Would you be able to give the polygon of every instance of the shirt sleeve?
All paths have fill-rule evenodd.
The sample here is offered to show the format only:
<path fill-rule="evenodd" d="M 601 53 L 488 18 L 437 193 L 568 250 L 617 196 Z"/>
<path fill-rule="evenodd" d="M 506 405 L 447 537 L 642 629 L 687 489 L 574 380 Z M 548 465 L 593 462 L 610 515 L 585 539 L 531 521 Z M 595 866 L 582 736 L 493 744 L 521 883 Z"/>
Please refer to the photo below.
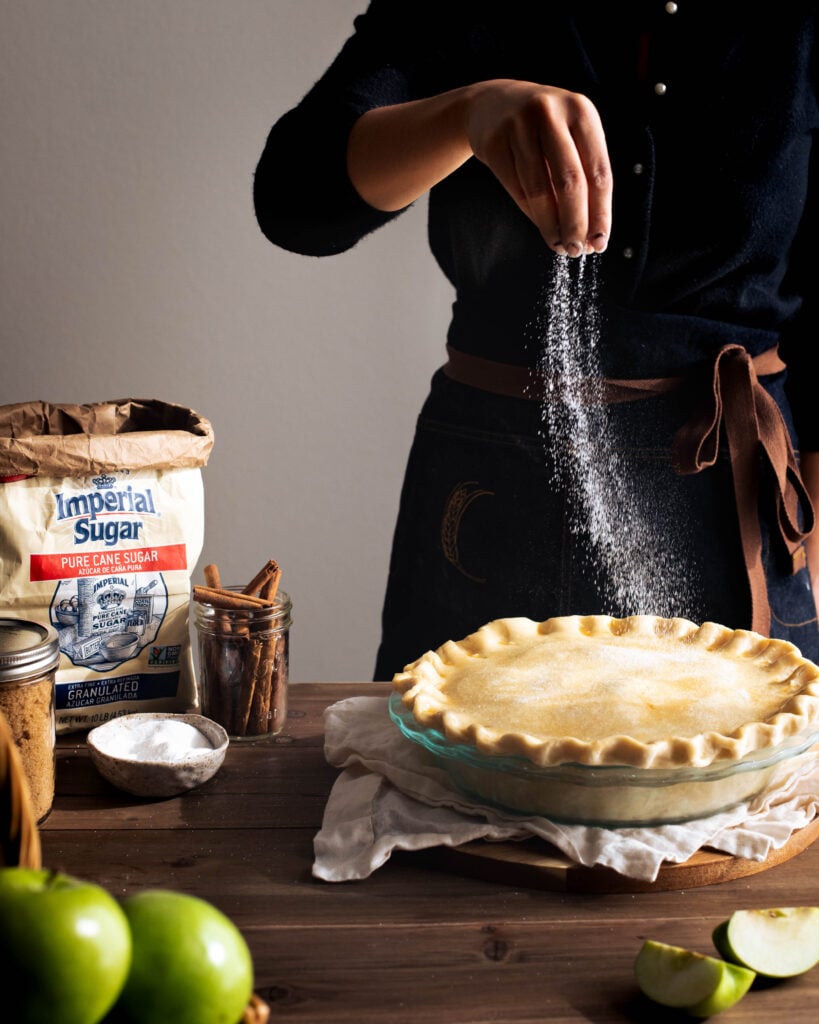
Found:
<path fill-rule="evenodd" d="M 365 13 L 355 19 L 354 32 L 327 71 L 296 107 L 283 115 L 271 129 L 255 171 L 253 191 L 255 214 L 261 230 L 272 243 L 291 251 L 319 257 L 345 251 L 367 234 L 394 218 L 400 211 L 386 213 L 373 208 L 360 197 L 349 179 L 346 160 L 347 140 L 353 124 L 365 111 L 430 95 L 437 88 L 431 71 L 433 46 L 424 45 L 420 35 L 431 3 L 402 0 L 373 0 Z"/>

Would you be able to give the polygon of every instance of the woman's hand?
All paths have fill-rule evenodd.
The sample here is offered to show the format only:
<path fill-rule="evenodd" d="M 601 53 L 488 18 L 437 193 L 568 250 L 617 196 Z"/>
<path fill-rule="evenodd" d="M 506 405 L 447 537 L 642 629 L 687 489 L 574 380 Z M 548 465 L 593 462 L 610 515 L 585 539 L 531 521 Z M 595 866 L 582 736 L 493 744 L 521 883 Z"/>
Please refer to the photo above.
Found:
<path fill-rule="evenodd" d="M 590 100 L 580 94 L 539 84 L 509 80 L 497 80 L 476 85 L 467 108 L 465 128 L 473 154 L 490 168 L 521 209 L 535 223 L 548 245 L 556 251 L 573 256 L 604 250 L 611 230 L 612 175 L 604 133 L 598 112 Z"/>
<path fill-rule="evenodd" d="M 355 123 L 350 136 L 347 155 L 350 178 L 361 196 L 375 208 L 394 211 L 409 204 L 473 156 L 487 165 L 554 251 L 572 256 L 605 250 L 611 228 L 612 175 L 604 133 L 597 109 L 585 96 L 554 87 L 512 80 L 490 80 L 421 100 L 370 110 Z"/>

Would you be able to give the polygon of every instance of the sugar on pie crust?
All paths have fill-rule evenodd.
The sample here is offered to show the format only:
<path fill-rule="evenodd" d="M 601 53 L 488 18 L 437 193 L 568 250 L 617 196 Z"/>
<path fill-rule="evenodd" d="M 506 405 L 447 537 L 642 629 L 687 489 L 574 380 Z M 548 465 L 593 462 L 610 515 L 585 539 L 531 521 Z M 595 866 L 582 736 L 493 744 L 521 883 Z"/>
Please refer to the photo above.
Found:
<path fill-rule="evenodd" d="M 393 685 L 419 725 L 438 730 L 451 742 L 469 744 L 485 755 L 519 756 L 541 766 L 568 764 L 629 766 L 661 769 L 705 766 L 736 759 L 777 745 L 819 723 L 819 668 L 788 642 L 708 622 L 699 625 L 682 618 L 667 619 L 645 615 L 620 619 L 596 615 L 551 618 L 539 623 L 527 618 L 505 618 L 491 622 L 466 638 L 428 652 L 394 677 Z"/>

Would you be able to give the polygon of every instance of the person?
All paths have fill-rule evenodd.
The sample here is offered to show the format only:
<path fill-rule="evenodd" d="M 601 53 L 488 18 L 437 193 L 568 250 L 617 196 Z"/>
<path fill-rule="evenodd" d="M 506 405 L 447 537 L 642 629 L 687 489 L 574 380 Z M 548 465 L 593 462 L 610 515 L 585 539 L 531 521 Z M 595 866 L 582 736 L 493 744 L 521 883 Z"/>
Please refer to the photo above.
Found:
<path fill-rule="evenodd" d="M 396 526 L 374 678 L 386 680 L 422 653 L 498 617 L 651 613 L 714 621 L 790 640 L 808 657 L 818 659 L 819 556 L 812 506 L 819 501 L 819 421 L 813 416 L 817 289 L 812 285 L 811 250 L 817 227 L 815 3 L 795 2 L 770 13 L 728 0 L 718 5 L 642 0 L 633 4 L 372 0 L 332 64 L 301 101 L 274 123 L 255 168 L 254 203 L 259 227 L 276 246 L 315 257 L 343 253 L 427 194 L 429 248 L 455 290 L 444 365 L 434 374 L 410 452 Z M 552 415 L 542 339 L 567 275 L 570 283 L 594 278 L 592 326 L 573 333 L 573 346 L 596 330 L 597 368 L 605 428 L 582 460 L 583 441 Z M 617 516 L 603 543 L 593 532 L 600 497 L 579 495 L 573 480 L 610 465 L 609 494 L 632 494 L 637 516 Z M 607 566 L 639 580 L 623 590 Z"/>

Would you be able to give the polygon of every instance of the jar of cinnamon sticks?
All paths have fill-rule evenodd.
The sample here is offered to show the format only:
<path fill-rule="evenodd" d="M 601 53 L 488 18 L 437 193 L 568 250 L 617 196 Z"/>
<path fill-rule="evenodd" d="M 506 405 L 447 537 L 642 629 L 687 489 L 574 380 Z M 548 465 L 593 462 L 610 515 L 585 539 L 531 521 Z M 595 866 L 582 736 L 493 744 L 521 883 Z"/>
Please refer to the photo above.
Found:
<path fill-rule="evenodd" d="M 252 583 L 245 587 L 194 587 L 194 621 L 198 638 L 199 672 L 199 694 L 201 713 L 222 725 L 233 739 L 257 739 L 278 734 L 286 721 L 289 665 L 289 630 L 291 623 L 291 601 L 288 594 L 276 587 L 255 597 Z"/>

